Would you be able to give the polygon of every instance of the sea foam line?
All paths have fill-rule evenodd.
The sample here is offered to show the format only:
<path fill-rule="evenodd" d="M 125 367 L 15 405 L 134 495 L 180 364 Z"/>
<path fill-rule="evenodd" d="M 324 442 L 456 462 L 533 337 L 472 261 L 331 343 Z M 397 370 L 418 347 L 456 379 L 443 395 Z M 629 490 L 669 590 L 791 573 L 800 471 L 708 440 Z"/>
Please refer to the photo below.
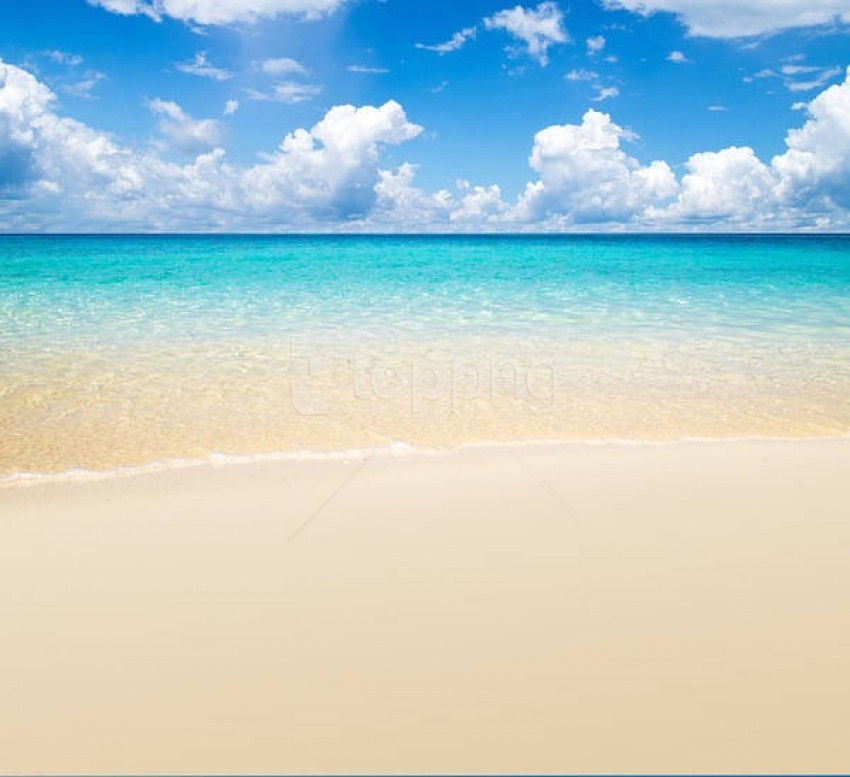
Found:
<path fill-rule="evenodd" d="M 384 446 L 334 450 L 309 449 L 248 454 L 231 454 L 214 452 L 203 458 L 176 457 L 141 464 L 102 469 L 74 468 L 58 472 L 14 472 L 0 476 L 0 489 L 68 482 L 97 482 L 202 467 L 226 467 L 260 463 L 303 461 L 346 461 L 388 457 L 431 456 L 463 451 L 502 449 L 555 448 L 564 446 L 583 447 L 654 447 L 696 444 L 773 443 L 795 443 L 838 442 L 850 440 L 850 431 L 844 434 L 825 436 L 785 436 L 687 437 L 672 439 L 609 438 L 512 441 L 479 441 L 438 448 L 418 447 L 402 441 L 397 441 Z"/>

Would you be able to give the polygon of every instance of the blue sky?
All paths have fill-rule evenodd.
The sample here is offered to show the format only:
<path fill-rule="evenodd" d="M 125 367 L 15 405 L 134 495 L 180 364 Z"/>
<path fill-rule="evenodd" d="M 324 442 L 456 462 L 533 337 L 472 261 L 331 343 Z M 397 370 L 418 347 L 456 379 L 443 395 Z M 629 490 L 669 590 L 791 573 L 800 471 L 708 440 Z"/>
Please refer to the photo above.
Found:
<path fill-rule="evenodd" d="M 758 0 L 748 3 L 702 0 L 613 0 L 516 4 L 489 0 L 34 0 L 0 4 L 0 230 L 384 230 L 847 229 L 850 180 L 850 3 L 845 0 Z"/>

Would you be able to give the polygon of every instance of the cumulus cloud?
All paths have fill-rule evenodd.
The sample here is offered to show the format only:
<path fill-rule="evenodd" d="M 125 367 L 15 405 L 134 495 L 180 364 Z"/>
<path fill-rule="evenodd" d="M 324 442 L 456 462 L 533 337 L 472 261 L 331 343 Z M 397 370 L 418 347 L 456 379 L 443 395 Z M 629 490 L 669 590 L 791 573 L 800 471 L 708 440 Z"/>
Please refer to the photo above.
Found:
<path fill-rule="evenodd" d="M 238 111 L 239 107 L 239 101 L 235 99 L 230 99 L 226 101 L 223 113 L 226 116 L 233 115 Z"/>
<path fill-rule="evenodd" d="M 222 138 L 222 128 L 217 120 L 209 119 L 197 120 L 187 114 L 177 103 L 156 98 L 148 102 L 149 109 L 160 117 L 158 128 L 169 148 L 188 154 L 196 154 L 210 150 L 221 144 Z"/>
<path fill-rule="evenodd" d="M 338 229 L 449 230 L 702 229 L 766 230 L 850 228 L 850 74 L 805 104 L 805 121 L 787 133 L 784 152 L 764 161 L 747 145 L 694 153 L 684 164 L 680 180 L 666 161 L 643 162 L 627 150 L 638 137 L 601 111 L 587 110 L 580 123 L 551 125 L 535 134 L 528 162 L 534 175 L 517 198 L 508 199 L 499 184 L 459 182 L 454 190 L 427 191 L 415 185 L 416 168 L 407 162 L 385 170 L 383 148 L 407 143 L 422 131 L 393 100 L 378 106 L 334 106 L 312 128 L 290 131 L 275 151 L 246 166 L 230 162 L 221 144 L 221 124 L 213 119 L 196 119 L 174 102 L 154 100 L 149 104 L 159 120 L 159 142 L 136 149 L 57 112 L 55 94 L 26 70 L 0 62 L 0 229 L 258 230 L 334 228 Z M 189 155 L 179 162 L 163 151 L 167 148 Z"/>
<path fill-rule="evenodd" d="M 435 226 L 443 227 L 449 222 L 451 213 L 455 206 L 452 194 L 444 189 L 432 194 L 417 187 L 414 182 L 417 166 L 405 162 L 394 170 L 382 170 L 379 174 L 379 180 L 375 187 L 376 201 L 367 223 L 370 227 L 387 230 L 399 229 L 399 225 L 419 225 L 418 229 L 426 230 Z"/>
<path fill-rule="evenodd" d="M 118 215 L 129 197 L 145 195 L 145 179 L 154 175 L 167 180 L 170 171 L 180 169 L 149 155 L 133 153 L 121 147 L 107 134 L 95 131 L 72 119 L 58 116 L 53 111 L 55 95 L 29 73 L 0 61 L 0 191 L 15 191 L 13 199 L 0 198 L 0 219 L 7 230 L 21 221 L 26 224 L 42 215 L 41 227 L 56 225 L 63 207 L 95 212 L 99 221 L 109 225 Z M 75 222 L 70 218 L 62 224 L 71 228 Z"/>
<path fill-rule="evenodd" d="M 503 201 L 500 187 L 496 183 L 488 186 L 472 185 L 466 181 L 458 181 L 458 189 L 464 194 L 459 199 L 456 205 L 450 212 L 450 221 L 459 225 L 470 225 L 477 229 L 490 229 L 502 225 L 509 210 L 509 206 Z"/>
<path fill-rule="evenodd" d="M 674 50 L 669 53 L 666 59 L 670 62 L 676 64 L 683 64 L 688 63 L 691 61 L 682 51 Z"/>
<path fill-rule="evenodd" d="M 563 26 L 563 15 L 556 2 L 541 2 L 535 9 L 528 9 L 518 5 L 511 9 L 504 10 L 484 19 L 484 28 L 492 30 L 503 30 L 522 42 L 529 56 L 537 60 L 542 67 L 548 63 L 548 49 L 555 44 L 568 42 L 569 38 Z"/>
<path fill-rule="evenodd" d="M 17 189 L 37 176 L 37 161 L 35 157 L 37 132 L 36 123 L 54 98 L 50 90 L 24 71 L 4 64 L 0 60 L 0 194 Z"/>
<path fill-rule="evenodd" d="M 846 23 L 850 23 L 850 8 L 845 0 L 748 0 L 744 2 L 737 0 L 604 0 L 604 5 L 610 8 L 620 8 L 646 15 L 658 12 L 667 12 L 675 14 L 693 35 L 709 37 L 730 38 L 758 35 L 796 27 L 808 27 L 833 23 L 837 20 Z"/>
<path fill-rule="evenodd" d="M 422 128 L 410 122 L 400 104 L 391 101 L 379 106 L 335 106 L 311 130 L 301 129 L 288 133 L 277 150 L 253 166 L 242 167 L 229 163 L 224 149 L 216 147 L 181 164 L 166 160 L 157 153 L 126 148 L 106 134 L 55 113 L 55 95 L 27 71 L 0 61 L 0 224 L 1 228 L 100 229 L 181 229 L 286 228 L 301 224 L 315 224 L 317 219 L 340 221 L 366 214 L 376 201 L 381 147 L 410 141 Z M 175 103 L 154 99 L 149 106 L 160 118 L 164 142 L 209 149 L 219 129 L 213 120 L 195 120 Z"/>
<path fill-rule="evenodd" d="M 750 147 L 732 147 L 716 152 L 694 154 L 687 163 L 688 173 L 683 179 L 681 194 L 666 216 L 672 220 L 722 221 L 740 228 L 780 228 L 814 224 L 828 216 L 828 224 L 847 224 L 850 204 L 850 68 L 845 81 L 826 89 L 806 106 L 808 116 L 804 126 L 789 131 L 786 137 L 787 150 L 767 163 L 761 161 Z"/>
<path fill-rule="evenodd" d="M 772 159 L 772 168 L 780 178 L 777 190 L 781 199 L 792 204 L 820 211 L 838 208 L 850 208 L 850 67 L 843 83 L 830 86 L 807 105 L 808 120 L 801 128 L 790 130 L 786 138 L 787 152 Z"/>
<path fill-rule="evenodd" d="M 190 23 L 205 25 L 224 25 L 237 22 L 254 22 L 263 18 L 272 18 L 284 15 L 296 15 L 313 18 L 332 12 L 342 5 L 343 0 L 88 0 L 90 4 L 99 6 L 113 13 L 124 15 L 145 15 L 159 22 L 164 16 Z"/>
<path fill-rule="evenodd" d="M 334 106 L 310 131 L 300 129 L 287 135 L 276 154 L 263 163 L 243 172 L 242 187 L 251 205 L 258 208 L 282 207 L 289 210 L 300 208 L 317 218 L 346 219 L 367 214 L 375 200 L 380 145 L 398 145 L 417 136 L 422 128 L 409 122 L 403 109 L 397 102 L 390 101 L 379 107 Z"/>
<path fill-rule="evenodd" d="M 786 151 L 765 162 L 750 147 L 740 146 L 693 154 L 685 164 L 685 173 L 679 183 L 666 163 L 659 160 L 645 167 L 626 155 L 620 145 L 631 137 L 605 114 L 589 111 L 580 125 L 553 126 L 537 133 L 530 161 L 540 180 L 529 183 L 515 211 L 527 218 L 562 226 L 610 220 L 640 228 L 698 228 L 751 230 L 756 229 L 847 228 L 850 222 L 850 67 L 843 82 L 827 88 L 804 107 L 808 114 L 805 124 L 786 133 Z"/>
<path fill-rule="evenodd" d="M 769 168 L 759 160 L 750 147 L 730 147 L 717 152 L 697 153 L 690 158 L 686 165 L 688 172 L 683 178 L 678 200 L 667 215 L 680 218 L 683 222 L 726 220 L 752 222 L 756 216 L 764 216 L 763 210 L 770 207 L 771 195 L 775 180 Z"/>
<path fill-rule="evenodd" d="M 580 125 L 553 125 L 536 133 L 529 164 L 540 177 L 537 181 L 529 183 L 518 204 L 519 212 L 528 220 L 545 220 L 553 217 L 566 223 L 596 223 L 628 220 L 645 213 L 650 206 L 659 204 L 676 194 L 678 187 L 673 173 L 665 162 L 657 161 L 644 167 L 621 148 L 622 142 L 635 139 L 634 135 L 613 122 L 608 114 L 589 109 L 584 115 Z"/>
<path fill-rule="evenodd" d="M 380 180 L 376 187 L 377 198 L 375 206 L 369 217 L 360 223 L 366 228 L 375 230 L 398 229 L 400 225 L 420 231 L 441 231 L 446 230 L 475 232 L 483 229 L 497 231 L 514 227 L 516 223 L 509 204 L 504 201 L 500 187 L 495 184 L 487 186 L 473 185 L 464 180 L 457 181 L 455 193 L 443 188 L 431 194 L 416 186 L 414 179 L 417 167 L 409 163 L 404 163 L 396 169 L 380 171 Z"/>

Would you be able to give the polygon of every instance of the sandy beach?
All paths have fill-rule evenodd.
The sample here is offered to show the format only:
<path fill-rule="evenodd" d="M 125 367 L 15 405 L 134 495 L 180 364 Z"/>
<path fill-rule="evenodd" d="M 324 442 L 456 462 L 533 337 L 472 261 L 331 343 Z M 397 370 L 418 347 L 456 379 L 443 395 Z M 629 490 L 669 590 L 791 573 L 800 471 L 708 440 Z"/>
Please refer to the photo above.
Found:
<path fill-rule="evenodd" d="M 847 774 L 850 766 L 850 0 L 526 0 L 17 0 L 0 1 L 0 775 L 140 775 Z"/>
<path fill-rule="evenodd" d="M 91 482 L 53 482 L 0 488 L 0 773 L 557 772 L 835 772 L 850 769 L 850 572 L 847 567 L 850 439 L 475 447 L 444 453 L 202 466 Z"/>

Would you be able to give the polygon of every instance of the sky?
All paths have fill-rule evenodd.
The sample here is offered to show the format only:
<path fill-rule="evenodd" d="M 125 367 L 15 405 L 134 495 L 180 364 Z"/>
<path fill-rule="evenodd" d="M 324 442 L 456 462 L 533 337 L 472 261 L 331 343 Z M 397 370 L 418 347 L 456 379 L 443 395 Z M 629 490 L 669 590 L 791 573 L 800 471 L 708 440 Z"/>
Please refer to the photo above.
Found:
<path fill-rule="evenodd" d="M 0 4 L 0 232 L 383 232 L 850 231 L 850 0 L 549 0 L 518 5 L 500 0 L 8 0 Z"/>

